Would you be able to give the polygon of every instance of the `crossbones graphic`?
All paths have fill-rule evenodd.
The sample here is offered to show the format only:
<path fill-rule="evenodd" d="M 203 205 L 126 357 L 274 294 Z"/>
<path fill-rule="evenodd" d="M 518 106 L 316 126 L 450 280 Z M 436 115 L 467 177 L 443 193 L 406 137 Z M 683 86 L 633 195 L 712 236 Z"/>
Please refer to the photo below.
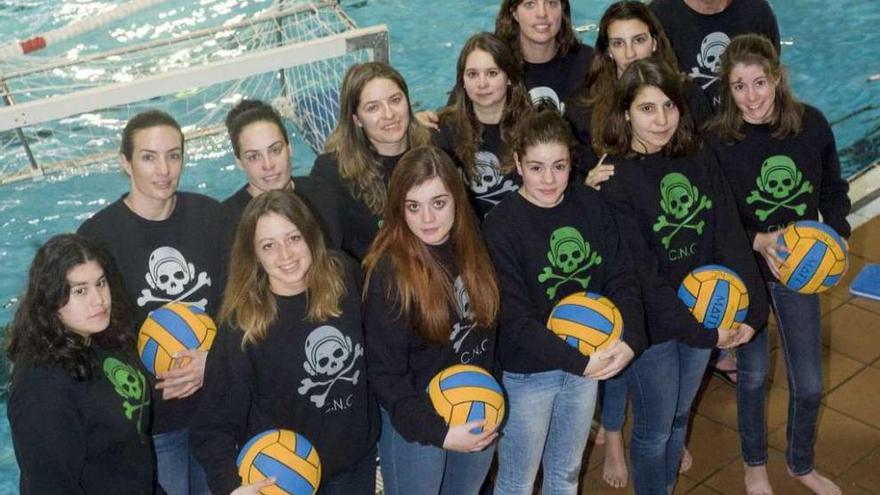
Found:
<path fill-rule="evenodd" d="M 356 386 L 359 377 L 360 369 L 350 373 L 359 358 L 363 356 L 363 347 L 359 344 L 352 346 L 351 338 L 343 335 L 339 330 L 331 326 L 325 325 L 314 329 L 306 339 L 305 348 L 307 359 L 303 364 L 305 370 L 311 377 L 303 379 L 298 390 L 298 394 L 305 395 L 314 388 L 325 387 L 322 393 L 312 395 L 310 399 L 319 409 L 324 406 L 327 397 L 334 384 L 340 380 L 349 382 Z M 325 380 L 313 380 L 313 378 L 327 377 Z"/>
<path fill-rule="evenodd" d="M 211 286 L 211 280 L 206 271 L 199 273 L 194 286 L 184 292 L 185 287 L 192 281 L 195 275 L 195 268 L 193 264 L 186 261 L 182 254 L 177 249 L 167 246 L 162 246 L 152 252 L 149 259 L 149 271 L 145 274 L 145 278 L 150 288 L 142 290 L 137 300 L 137 305 L 142 307 L 151 302 L 159 302 L 163 303 L 180 301 L 195 305 L 204 309 L 207 304 L 207 299 L 203 298 L 197 301 L 190 302 L 185 299 L 204 286 Z M 164 298 L 153 294 L 153 291 L 163 291 L 170 297 Z"/>
<path fill-rule="evenodd" d="M 123 404 L 125 417 L 130 420 L 135 419 L 139 431 L 144 410 L 151 402 L 145 377 L 133 367 L 113 357 L 104 359 L 103 370 L 106 376 L 113 386 L 117 394 L 124 399 Z M 138 418 L 133 418 L 134 412 L 138 412 Z"/>
<path fill-rule="evenodd" d="M 766 159 L 762 165 L 761 174 L 757 177 L 756 182 L 758 189 L 752 190 L 746 200 L 747 205 L 758 202 L 771 206 L 766 209 L 756 209 L 755 214 L 760 221 L 765 221 L 769 216 L 780 208 L 792 209 L 799 216 L 803 216 L 808 206 L 804 202 L 791 206 L 792 202 L 803 194 L 812 193 L 814 189 L 810 181 L 804 180 L 801 172 L 790 157 L 783 155 L 775 155 Z"/>
<path fill-rule="evenodd" d="M 720 71 L 721 57 L 726 48 L 730 42 L 729 36 L 722 32 L 714 32 L 709 34 L 702 40 L 701 45 L 700 52 L 697 56 L 697 61 L 700 67 L 696 67 L 692 67 L 689 77 L 696 82 L 699 78 L 707 81 L 700 85 L 704 90 L 720 79 L 717 75 Z M 700 68 L 701 67 L 708 71 L 704 73 Z"/>
<path fill-rule="evenodd" d="M 550 245 L 550 250 L 547 255 L 551 266 L 544 267 L 537 280 L 541 283 L 550 280 L 558 280 L 555 284 L 546 290 L 547 297 L 553 300 L 559 287 L 563 284 L 572 281 L 579 283 L 583 289 L 587 289 L 592 276 L 581 277 L 577 276 L 591 267 L 602 262 L 602 257 L 596 252 L 591 252 L 589 244 L 583 238 L 579 231 L 572 227 L 566 226 L 556 230 L 551 234 Z M 553 267 L 561 270 L 562 274 L 557 274 Z"/>
<path fill-rule="evenodd" d="M 678 232 L 685 228 L 694 230 L 701 235 L 706 221 L 702 220 L 695 223 L 691 223 L 697 214 L 712 207 L 712 202 L 706 195 L 701 196 L 697 187 L 692 185 L 685 175 L 675 172 L 665 175 L 660 183 L 661 193 L 660 205 L 665 214 L 659 215 L 657 221 L 652 227 L 654 232 L 658 232 L 666 228 L 673 228 L 672 232 L 661 239 L 663 246 L 668 249 L 671 241 Z M 673 220 L 669 220 L 666 215 L 672 216 Z"/>
<path fill-rule="evenodd" d="M 454 288 L 456 296 L 458 313 L 461 319 L 471 319 L 473 315 L 470 309 L 470 304 L 469 295 L 467 291 L 462 278 L 459 276 L 455 278 Z M 449 338 L 453 343 L 454 352 L 458 352 L 467 337 L 475 326 L 473 322 L 469 321 L 465 323 L 455 323 Z"/>

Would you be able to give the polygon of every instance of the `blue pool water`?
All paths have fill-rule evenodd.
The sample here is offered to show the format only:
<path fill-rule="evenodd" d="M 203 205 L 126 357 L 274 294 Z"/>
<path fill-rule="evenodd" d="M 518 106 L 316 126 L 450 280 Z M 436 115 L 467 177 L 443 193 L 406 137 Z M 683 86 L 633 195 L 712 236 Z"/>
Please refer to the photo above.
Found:
<path fill-rule="evenodd" d="M 789 65 L 796 94 L 823 110 L 833 124 L 847 176 L 880 159 L 880 82 L 867 83 L 868 76 L 880 72 L 880 4 L 875 0 L 770 0 L 779 19 L 783 44 L 783 59 Z M 345 11 L 362 27 L 385 22 L 391 33 L 391 59 L 408 81 L 413 103 L 418 108 L 435 108 L 446 101 L 445 90 L 451 86 L 458 49 L 471 32 L 493 29 L 496 0 L 343 0 Z M 58 180 L 19 183 L 0 187 L 0 326 L 11 319 L 28 263 L 39 245 L 56 233 L 74 230 L 84 219 L 125 192 L 128 182 L 116 171 Z M 171 2 L 159 19 L 153 11 L 113 24 L 114 36 L 145 37 L 170 30 L 195 29 L 261 10 L 271 4 L 271 0 L 202 0 L 198 2 Z M 119 2 L 107 0 L 30 0 L 17 2 L 0 2 L 0 43 L 46 31 L 92 15 Z M 241 184 L 242 179 L 222 141 L 213 148 L 188 153 L 187 165 L 180 187 L 224 199 Z M 17 492 L 17 470 L 5 419 L 5 405 L 0 404 L 0 494 Z M 582 26 L 595 24 L 610 0 L 574 0 L 575 25 Z M 118 44 L 104 29 L 68 43 L 64 50 L 110 49 Z M 315 156 L 301 141 L 294 143 L 295 172 L 307 173 Z M 582 36 L 590 44 L 595 37 L 592 30 Z"/>

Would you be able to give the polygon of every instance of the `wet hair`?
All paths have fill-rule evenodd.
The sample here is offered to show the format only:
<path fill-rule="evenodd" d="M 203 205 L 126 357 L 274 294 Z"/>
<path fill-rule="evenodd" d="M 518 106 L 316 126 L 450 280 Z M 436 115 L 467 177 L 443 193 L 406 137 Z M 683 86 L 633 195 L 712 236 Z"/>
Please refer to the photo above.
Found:
<path fill-rule="evenodd" d="M 343 266 L 339 258 L 327 249 L 319 222 L 302 200 L 289 190 L 275 190 L 266 192 L 252 199 L 244 211 L 236 231 L 229 262 L 229 278 L 226 285 L 220 314 L 220 322 L 243 330 L 242 347 L 247 343 L 255 344 L 265 338 L 268 327 L 278 320 L 277 310 L 268 275 L 262 266 L 256 252 L 255 237 L 258 220 L 273 213 L 281 216 L 293 223 L 300 232 L 311 254 L 311 265 L 306 274 L 308 310 L 307 319 L 312 322 L 319 322 L 341 315 L 341 301 L 347 291 Z"/>
<path fill-rule="evenodd" d="M 601 131 L 603 147 L 608 153 L 620 156 L 631 157 L 637 154 L 632 148 L 632 127 L 626 116 L 633 102 L 645 87 L 655 87 L 664 93 L 678 108 L 680 118 L 676 131 L 661 151 L 665 156 L 676 157 L 685 156 L 700 149 L 700 142 L 694 130 L 694 124 L 685 98 L 683 81 L 679 74 L 663 61 L 650 57 L 632 63 L 621 76 L 616 89 L 612 108 L 607 121 Z"/>
<path fill-rule="evenodd" d="M 607 8 L 600 21 L 594 51 L 589 70 L 581 87 L 573 98 L 575 104 L 591 108 L 591 129 L 601 129 L 606 121 L 610 112 L 618 79 L 616 62 L 610 57 L 609 30 L 613 23 L 619 21 L 636 20 L 645 24 L 652 39 L 657 44 L 653 57 L 661 60 L 677 71 L 678 64 L 675 54 L 659 20 L 647 5 L 640 1 L 627 0 L 614 3 Z M 591 137 L 594 150 L 601 152 L 601 134 L 595 131 Z"/>
<path fill-rule="evenodd" d="M 134 151 L 134 136 L 138 131 L 154 127 L 167 126 L 176 130 L 180 136 L 181 152 L 184 152 L 184 136 L 181 128 L 178 122 L 168 114 L 159 110 L 149 110 L 140 113 L 131 118 L 124 127 L 121 138 L 120 153 L 124 156 L 127 161 L 131 162 Z"/>
<path fill-rule="evenodd" d="M 520 27 L 518 21 L 512 16 L 518 6 L 527 0 L 501 0 L 495 23 L 495 35 L 509 46 L 518 60 L 523 61 L 520 43 Z M 571 8 L 569 0 L 559 0 L 562 8 L 562 16 L 560 29 L 556 37 L 558 48 L 558 56 L 565 56 L 580 45 L 572 23 Z"/>
<path fill-rule="evenodd" d="M 357 112 L 363 90 L 368 83 L 375 79 L 387 79 L 394 83 L 405 96 L 409 109 L 409 125 L 406 134 L 409 148 L 430 144 L 430 131 L 418 123 L 413 114 L 408 88 L 405 81 L 398 71 L 386 63 L 376 61 L 351 65 L 344 77 L 339 100 L 340 112 L 336 127 L 328 138 L 325 144 L 325 151 L 336 154 L 341 178 L 347 183 L 349 189 L 355 197 L 363 201 L 374 214 L 381 215 L 385 208 L 386 188 L 381 165 L 370 141 L 364 130 L 355 124 L 353 118 Z"/>
<path fill-rule="evenodd" d="M 476 169 L 476 154 L 481 144 L 482 125 L 477 118 L 473 108 L 473 104 L 466 92 L 464 82 L 467 59 L 476 49 L 487 52 L 501 71 L 505 73 L 508 80 L 505 105 L 499 124 L 503 143 L 511 143 L 516 120 L 532 105 L 523 84 L 520 64 L 507 45 L 491 33 L 479 33 L 468 39 L 461 51 L 457 62 L 456 83 L 452 93 L 451 103 L 440 114 L 441 124 L 447 124 L 453 133 L 454 154 L 464 166 L 464 171 L 469 180 L 479 175 Z M 509 161 L 502 157 L 498 157 L 502 163 Z"/>
<path fill-rule="evenodd" d="M 122 279 L 109 253 L 96 241 L 77 234 L 61 234 L 50 238 L 37 252 L 29 269 L 26 289 L 11 323 L 7 328 L 6 349 L 8 359 L 16 364 L 25 363 L 35 366 L 42 365 L 60 367 L 77 381 L 89 381 L 96 372 L 97 361 L 87 340 L 65 327 L 58 312 L 69 302 L 71 288 L 67 277 L 69 272 L 80 265 L 94 261 L 101 267 L 109 287 L 111 308 L 108 328 L 91 336 L 88 340 L 106 349 L 129 353 L 134 353 L 133 309 L 125 292 Z"/>
<path fill-rule="evenodd" d="M 775 81 L 775 98 L 773 112 L 769 123 L 775 138 L 780 139 L 800 133 L 805 105 L 795 98 L 789 84 L 786 70 L 781 64 L 777 51 L 770 40 L 763 36 L 755 34 L 745 34 L 734 37 L 721 56 L 721 68 L 720 93 L 721 103 L 719 112 L 707 126 L 709 130 L 717 134 L 722 141 L 729 143 L 735 143 L 745 138 L 742 128 L 744 124 L 742 115 L 733 98 L 731 75 L 734 68 L 738 65 L 755 65 L 762 68 L 767 78 Z"/>
<path fill-rule="evenodd" d="M 468 293 L 474 320 L 484 329 L 492 328 L 496 320 L 500 305 L 499 287 L 492 264 L 480 233 L 476 216 L 470 206 L 463 182 L 450 157 L 434 146 L 415 147 L 403 156 L 391 176 L 388 203 L 382 225 L 363 262 L 366 275 L 364 295 L 374 280 L 375 269 L 382 261 L 389 260 L 393 269 L 393 280 L 388 281 L 386 299 L 394 301 L 401 315 L 413 324 L 419 333 L 430 342 L 447 342 L 451 331 L 451 308 L 458 307 L 452 278 L 430 252 L 428 247 L 412 232 L 406 221 L 406 194 L 414 188 L 434 178 L 439 178 L 451 196 L 455 214 L 449 238 L 461 278 Z"/>
<path fill-rule="evenodd" d="M 290 144 L 286 128 L 280 116 L 274 108 L 262 101 L 258 100 L 243 99 L 229 111 L 225 120 L 225 125 L 229 135 L 234 154 L 237 158 L 241 158 L 240 154 L 241 152 L 239 138 L 245 127 L 256 122 L 267 122 L 275 125 L 280 133 L 283 137 L 285 144 Z"/>
<path fill-rule="evenodd" d="M 570 156 L 575 149 L 576 142 L 569 125 L 553 104 L 539 104 L 524 116 L 520 118 L 515 134 L 512 147 L 512 152 L 520 161 L 529 148 L 542 144 L 560 143 L 568 147 Z M 508 173 L 514 169 L 515 163 L 511 162 L 505 165 L 505 173 Z"/>

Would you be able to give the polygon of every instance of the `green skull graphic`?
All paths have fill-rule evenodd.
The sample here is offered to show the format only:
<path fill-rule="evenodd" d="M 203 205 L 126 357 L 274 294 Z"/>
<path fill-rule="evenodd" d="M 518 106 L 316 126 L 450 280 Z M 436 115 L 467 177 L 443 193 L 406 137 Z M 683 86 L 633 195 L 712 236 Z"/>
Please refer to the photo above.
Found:
<path fill-rule="evenodd" d="M 663 214 L 659 215 L 657 221 L 653 226 L 653 232 L 659 232 L 667 227 L 673 230 L 661 239 L 663 246 L 668 249 L 671 241 L 678 232 L 685 228 L 694 230 L 701 235 L 706 221 L 693 222 L 695 216 L 699 213 L 712 207 L 712 201 L 706 195 L 701 195 L 698 188 L 690 183 L 689 179 L 681 173 L 673 172 L 666 175 L 661 179 L 660 186 L 661 199 L 660 204 Z"/>
<path fill-rule="evenodd" d="M 799 216 L 803 216 L 807 206 L 805 202 L 791 206 L 791 202 L 802 195 L 813 191 L 813 185 L 808 181 L 804 180 L 801 172 L 790 157 L 783 155 L 775 155 L 768 158 L 763 162 L 760 175 L 756 179 L 757 189 L 751 191 L 746 200 L 746 204 L 760 203 L 766 205 L 766 209 L 756 208 L 755 215 L 760 221 L 764 221 L 773 213 L 781 208 L 793 210 Z"/>
<path fill-rule="evenodd" d="M 585 271 L 593 266 L 602 262 L 601 256 L 597 252 L 592 252 L 589 244 L 577 229 L 569 226 L 565 226 L 555 230 L 550 236 L 550 249 L 546 255 L 551 266 L 546 266 L 538 277 L 538 282 L 543 283 L 552 279 L 556 282 L 546 290 L 548 298 L 553 299 L 559 287 L 566 282 L 575 281 L 585 290 L 589 284 L 590 276 L 579 276 Z"/>
<path fill-rule="evenodd" d="M 129 365 L 113 357 L 109 357 L 104 360 L 103 365 L 104 374 L 113 386 L 116 393 L 124 399 L 123 404 L 125 416 L 130 420 L 135 419 L 140 432 L 141 419 L 146 408 L 150 402 L 150 394 L 146 379 L 141 372 Z M 135 412 L 139 413 L 136 420 L 133 416 Z"/>

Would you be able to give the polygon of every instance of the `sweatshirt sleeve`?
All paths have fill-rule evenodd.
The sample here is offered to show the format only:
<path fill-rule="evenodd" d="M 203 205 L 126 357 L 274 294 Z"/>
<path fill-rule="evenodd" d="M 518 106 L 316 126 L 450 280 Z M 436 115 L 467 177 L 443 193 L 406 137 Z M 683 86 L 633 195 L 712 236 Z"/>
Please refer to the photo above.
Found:
<path fill-rule="evenodd" d="M 702 327 L 678 297 L 676 288 L 668 284 L 660 272 L 660 263 L 643 236 L 637 221 L 637 216 L 624 189 L 615 177 L 604 184 L 601 190 L 613 213 L 619 229 L 621 238 L 635 261 L 637 275 L 640 281 L 649 330 L 652 325 L 659 325 L 671 335 L 694 347 L 701 348 L 711 348 L 717 345 L 718 331 Z"/>
<path fill-rule="evenodd" d="M 501 309 L 499 339 L 512 343 L 519 351 L 529 353 L 549 367 L 562 370 L 577 375 L 583 375 L 590 358 L 585 356 L 547 329 L 541 314 L 529 298 L 529 289 L 516 244 L 509 234 L 512 230 L 509 225 L 501 225 L 495 222 L 486 222 L 486 243 L 498 276 L 501 295 Z"/>
<path fill-rule="evenodd" d="M 81 474 L 85 464 L 86 427 L 72 399 L 68 401 L 68 391 L 63 380 L 39 375 L 46 375 L 31 369 L 21 369 L 22 374 L 16 382 L 8 404 L 8 414 L 15 453 L 21 473 L 21 488 L 24 493 L 55 495 L 86 494 L 80 483 Z"/>
<path fill-rule="evenodd" d="M 648 344 L 644 321 L 644 310 L 641 299 L 641 292 L 635 272 L 635 266 L 630 255 L 629 251 L 621 239 L 618 227 L 609 208 L 601 200 L 602 218 L 606 219 L 603 230 L 607 245 L 606 251 L 614 255 L 610 256 L 612 263 L 608 269 L 604 295 L 613 301 L 620 311 L 624 322 L 624 330 L 622 338 L 637 355 L 647 348 Z"/>
<path fill-rule="evenodd" d="M 709 158 L 707 166 L 714 192 L 714 203 L 715 225 L 714 240 L 715 258 L 719 264 L 729 267 L 737 273 L 745 284 L 749 294 L 749 309 L 745 323 L 759 331 L 766 324 L 769 314 L 769 304 L 767 299 L 765 286 L 756 262 L 755 254 L 743 228 L 731 190 L 719 166 L 712 155 L 706 154 Z"/>
<path fill-rule="evenodd" d="M 840 235 L 845 238 L 849 238 L 851 234 L 851 228 L 846 218 L 850 211 L 851 205 L 848 195 L 849 186 L 847 181 L 841 177 L 841 167 L 835 140 L 830 126 L 820 113 L 817 117 L 817 125 L 822 126 L 822 135 L 826 143 L 821 152 L 822 174 L 819 201 L 819 208 L 823 222 L 829 225 Z"/>
<path fill-rule="evenodd" d="M 386 297 L 386 289 L 391 276 L 383 261 L 375 270 L 368 286 L 365 299 L 364 318 L 368 379 L 380 405 L 388 412 L 395 430 L 407 441 L 442 447 L 448 428 L 442 417 L 435 411 L 426 391 L 417 388 L 415 374 L 409 365 L 415 330 L 410 327 L 402 316 L 396 315 L 398 305 Z"/>
<path fill-rule="evenodd" d="M 241 485 L 241 480 L 237 473 L 236 460 L 240 446 L 244 443 L 251 400 L 250 382 L 252 378 L 252 371 L 246 355 L 240 348 L 241 332 L 225 327 L 221 327 L 207 360 L 203 395 L 199 410 L 192 418 L 190 426 L 190 440 L 194 455 L 205 469 L 209 486 L 213 493 L 228 494 Z"/>

